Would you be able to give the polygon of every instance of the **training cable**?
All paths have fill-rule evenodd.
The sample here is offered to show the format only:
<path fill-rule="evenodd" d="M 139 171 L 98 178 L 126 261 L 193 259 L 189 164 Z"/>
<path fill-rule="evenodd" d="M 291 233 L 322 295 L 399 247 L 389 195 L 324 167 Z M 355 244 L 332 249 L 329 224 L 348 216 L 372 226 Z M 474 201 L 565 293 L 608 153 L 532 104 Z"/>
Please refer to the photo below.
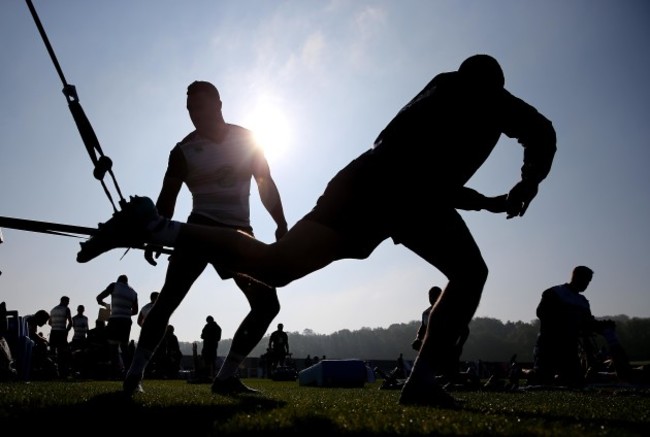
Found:
<path fill-rule="evenodd" d="M 63 92 L 76 125 L 94 166 L 93 174 L 95 179 L 99 180 L 115 212 L 117 212 L 117 208 L 114 202 L 110 192 L 104 180 L 106 173 L 110 175 L 118 195 L 120 206 L 124 207 L 126 202 L 122 194 L 112 169 L 112 160 L 104 154 L 91 124 L 82 108 L 74 85 L 68 84 L 49 40 L 31 0 L 26 0 L 27 4 L 52 61 L 63 84 Z"/>

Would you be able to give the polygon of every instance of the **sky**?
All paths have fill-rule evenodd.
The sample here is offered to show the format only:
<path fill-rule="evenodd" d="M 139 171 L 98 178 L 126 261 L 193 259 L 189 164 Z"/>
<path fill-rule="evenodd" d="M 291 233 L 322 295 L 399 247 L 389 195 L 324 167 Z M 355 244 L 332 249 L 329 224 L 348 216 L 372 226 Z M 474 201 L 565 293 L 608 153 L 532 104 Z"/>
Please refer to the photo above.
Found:
<path fill-rule="evenodd" d="M 531 104 L 554 123 L 558 140 L 553 168 L 524 217 L 510 219 L 486 212 L 461 212 L 483 253 L 490 272 L 476 316 L 511 321 L 532 322 L 543 289 L 568 281 L 573 267 L 582 263 L 596 271 L 586 295 L 596 316 L 625 314 L 631 317 L 650 317 L 650 173 L 647 168 L 650 163 L 650 3 L 644 0 L 453 1 L 311 0 L 261 1 L 163 0 L 33 1 L 68 83 L 75 85 L 82 105 L 112 166 L 122 194 L 157 198 L 171 148 L 193 129 L 185 108 L 186 86 L 194 80 L 210 80 L 220 89 L 225 120 L 257 132 L 282 197 L 287 220 L 291 226 L 312 208 L 333 174 L 369 147 L 383 127 L 436 73 L 456 70 L 464 59 L 476 53 L 491 53 L 504 69 L 507 90 Z M 62 85 L 25 1 L 4 0 L 0 10 L 0 216 L 93 227 L 111 217 L 113 209 L 98 180 L 61 91 Z M 283 322 L 286 331 L 328 334 L 344 329 L 379 328 L 420 319 L 431 285 L 446 285 L 445 276 L 409 251 L 387 239 L 367 260 L 342 260 L 278 290 L 282 308 L 267 333 Z M 54 307 L 62 295 L 69 296 L 72 313 L 82 303 L 92 325 L 99 312 L 95 297 L 121 274 L 127 275 L 143 306 L 163 284 L 167 260 L 163 256 L 156 268 L 146 263 L 141 250 L 113 250 L 84 265 L 75 261 L 81 239 L 2 228 L 4 241 L 0 246 L 0 300 L 23 315 Z M 223 327 L 223 338 L 231 338 L 249 307 L 232 281 L 224 281 L 208 266 L 170 320 L 180 341 L 197 341 L 209 314 Z M 491 156 L 467 185 L 489 196 L 504 194 L 519 180 L 523 149 L 516 141 L 502 136 Z M 253 183 L 250 218 L 258 239 L 273 242 L 274 223 L 262 206 Z M 191 209 L 190 191 L 183 187 L 174 218 L 185 221 Z M 130 336 L 136 340 L 140 330 L 135 323 Z"/>

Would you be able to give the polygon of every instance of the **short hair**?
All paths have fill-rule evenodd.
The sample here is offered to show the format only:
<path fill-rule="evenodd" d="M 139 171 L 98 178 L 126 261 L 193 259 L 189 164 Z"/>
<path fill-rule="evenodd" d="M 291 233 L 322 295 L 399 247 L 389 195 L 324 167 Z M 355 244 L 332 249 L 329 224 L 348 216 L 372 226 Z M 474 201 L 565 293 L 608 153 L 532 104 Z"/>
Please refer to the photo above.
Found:
<path fill-rule="evenodd" d="M 79 305 L 77 308 L 78 311 L 85 311 L 85 309 L 84 305 Z"/>
<path fill-rule="evenodd" d="M 577 276 L 593 276 L 593 272 L 594 273 L 592 269 L 586 266 L 582 265 L 578 266 L 576 266 L 573 270 L 572 274 L 574 277 Z"/>
<path fill-rule="evenodd" d="M 465 59 L 461 64 L 458 70 L 460 74 L 474 83 L 480 85 L 502 88 L 505 84 L 505 80 L 503 71 L 497 60 L 490 55 L 482 54 L 476 54 Z"/>
<path fill-rule="evenodd" d="M 117 280 L 118 282 L 127 283 L 128 283 L 128 279 L 127 275 L 123 274 L 119 276 Z"/>
<path fill-rule="evenodd" d="M 206 322 L 213 322 L 214 320 L 214 318 L 210 315 L 206 317 Z"/>
<path fill-rule="evenodd" d="M 45 310 L 39 310 L 34 314 L 34 318 L 37 324 L 37 325 L 42 326 L 50 317 L 49 313 Z"/>
<path fill-rule="evenodd" d="M 438 286 L 433 286 L 428 291 L 429 298 L 431 301 L 434 296 L 436 301 L 442 293 L 442 289 Z"/>
<path fill-rule="evenodd" d="M 220 100 L 220 95 L 218 90 L 212 83 L 205 81 L 194 81 L 188 86 L 187 91 L 188 96 L 199 93 L 205 93 L 213 97 L 217 99 L 215 100 Z"/>
<path fill-rule="evenodd" d="M 156 298 L 158 297 L 160 293 L 157 291 L 155 291 L 150 293 L 150 300 L 158 299 Z"/>

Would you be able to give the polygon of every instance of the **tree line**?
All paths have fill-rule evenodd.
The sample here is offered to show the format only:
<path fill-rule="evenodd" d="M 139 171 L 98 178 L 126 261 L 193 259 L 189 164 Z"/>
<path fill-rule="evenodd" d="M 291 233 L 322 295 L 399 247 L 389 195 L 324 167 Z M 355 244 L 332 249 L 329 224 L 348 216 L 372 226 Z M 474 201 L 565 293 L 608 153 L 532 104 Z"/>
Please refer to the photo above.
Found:
<path fill-rule="evenodd" d="M 353 331 L 345 329 L 329 334 L 318 334 L 307 328 L 301 333 L 288 331 L 290 351 L 294 359 L 302 359 L 308 355 L 331 359 L 394 360 L 402 353 L 405 360 L 415 359 L 416 351 L 411 348 L 411 343 L 415 337 L 420 321 L 412 321 L 408 323 L 395 323 L 386 328 L 363 328 Z M 539 329 L 539 320 L 534 320 L 529 323 L 520 321 L 514 322 L 485 317 L 476 317 L 470 324 L 470 335 L 464 347 L 461 360 L 508 361 L 515 353 L 519 362 L 531 362 L 533 358 L 533 349 Z M 602 317 L 616 321 L 616 330 L 630 360 L 634 362 L 650 361 L 650 318 L 631 318 L 625 315 Z M 269 336 L 263 338 L 249 356 L 258 357 L 266 352 Z M 221 340 L 219 347 L 219 355 L 225 355 L 230 348 L 231 339 Z M 192 355 L 192 343 L 182 341 L 181 349 L 185 355 Z M 599 346 L 607 346 L 603 338 L 595 337 Z M 197 342 L 199 352 L 202 344 Z"/>

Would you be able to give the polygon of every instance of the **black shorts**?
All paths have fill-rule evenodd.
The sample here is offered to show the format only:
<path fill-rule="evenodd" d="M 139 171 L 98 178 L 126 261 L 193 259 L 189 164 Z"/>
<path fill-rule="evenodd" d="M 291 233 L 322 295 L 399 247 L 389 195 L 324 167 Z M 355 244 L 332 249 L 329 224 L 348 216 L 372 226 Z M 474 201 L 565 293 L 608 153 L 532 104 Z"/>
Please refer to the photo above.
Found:
<path fill-rule="evenodd" d="M 336 231 L 342 235 L 347 243 L 338 256 L 342 258 L 355 258 L 360 259 L 367 258 L 380 243 L 391 236 L 391 230 L 395 224 L 394 203 L 392 205 L 390 191 L 386 191 L 386 181 L 381 179 L 389 175 L 381 175 L 379 166 L 372 158 L 372 151 L 368 151 L 354 160 L 335 175 L 328 184 L 324 192 L 319 198 L 314 208 L 301 219 L 316 222 Z"/>
<path fill-rule="evenodd" d="M 114 344 L 117 343 L 128 343 L 130 339 L 130 335 L 132 320 L 124 318 L 110 318 L 107 324 L 106 329 L 106 334 L 108 341 Z"/>
<path fill-rule="evenodd" d="M 221 279 L 233 279 L 234 273 L 230 270 L 220 267 L 217 263 L 210 261 L 209 257 L 202 253 L 197 253 L 196 249 L 191 246 L 184 246 L 181 244 L 176 247 L 170 258 L 170 262 L 185 266 L 188 271 L 195 270 L 189 267 L 192 266 L 203 265 L 203 269 L 208 262 L 213 265 L 217 273 Z M 252 227 L 241 227 L 226 225 L 205 216 L 198 214 L 192 214 L 187 218 L 187 223 L 209 226 L 228 228 L 244 232 L 254 238 Z"/>
<path fill-rule="evenodd" d="M 68 346 L 68 339 L 67 341 L 68 334 L 68 330 L 50 330 L 50 338 L 49 342 L 51 347 L 54 348 L 60 347 L 64 347 Z"/>

